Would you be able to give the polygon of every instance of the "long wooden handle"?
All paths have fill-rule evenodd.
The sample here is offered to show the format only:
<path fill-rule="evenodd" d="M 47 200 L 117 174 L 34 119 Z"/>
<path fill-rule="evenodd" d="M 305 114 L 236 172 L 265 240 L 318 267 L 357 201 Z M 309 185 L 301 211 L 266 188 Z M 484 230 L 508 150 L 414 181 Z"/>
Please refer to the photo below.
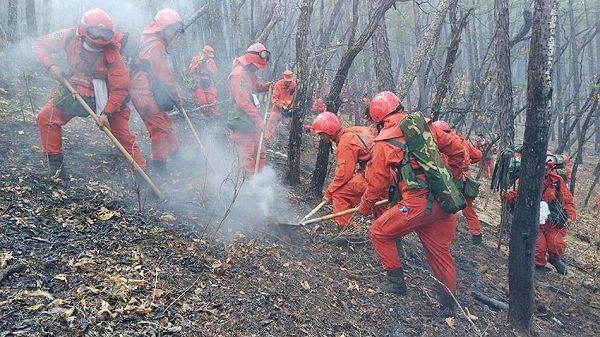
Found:
<path fill-rule="evenodd" d="M 146 182 L 151 188 L 160 200 L 164 200 L 165 198 L 163 194 L 157 188 L 152 181 L 135 161 L 129 153 L 125 149 L 116 138 L 109 129 L 103 126 L 102 130 L 110 139 L 115 145 L 121 153 L 138 173 L 141 175 Z M 98 121 L 98 117 L 92 109 L 83 99 L 65 78 L 62 78 L 61 81 L 63 85 L 64 85 L 83 107 L 97 124 Z"/>
<path fill-rule="evenodd" d="M 208 157 L 207 152 L 200 139 L 194 127 L 185 110 L 186 109 L 181 109 L 180 111 L 184 117 L 189 127 L 193 134 L 196 141 L 199 146 L 200 150 L 202 154 L 205 158 L 208 164 L 211 168 L 213 172 L 217 172 Z"/>
<path fill-rule="evenodd" d="M 324 206 L 327 203 L 324 199 L 320 204 L 316 206 L 316 207 L 300 220 L 300 222 L 302 222 L 307 219 L 313 215 Z"/>
<path fill-rule="evenodd" d="M 269 90 L 267 100 L 265 108 L 265 113 L 263 119 L 263 129 L 262 129 L 260 137 L 257 151 L 257 155 L 255 165 L 255 169 L 254 173 L 256 174 L 258 171 L 260 160 L 262 144 L 264 139 L 264 135 L 268 113 L 269 111 L 269 107 L 272 97 L 274 84 L 268 88 L 270 89 Z"/>
<path fill-rule="evenodd" d="M 355 207 L 344 211 L 328 215 L 313 219 L 307 220 L 300 223 L 303 225 L 311 224 L 313 223 L 320 222 L 331 219 L 341 216 L 353 213 L 357 211 L 359 207 Z M 384 199 L 386 200 L 381 200 L 375 203 L 375 206 L 379 206 L 388 203 L 388 199 Z"/>

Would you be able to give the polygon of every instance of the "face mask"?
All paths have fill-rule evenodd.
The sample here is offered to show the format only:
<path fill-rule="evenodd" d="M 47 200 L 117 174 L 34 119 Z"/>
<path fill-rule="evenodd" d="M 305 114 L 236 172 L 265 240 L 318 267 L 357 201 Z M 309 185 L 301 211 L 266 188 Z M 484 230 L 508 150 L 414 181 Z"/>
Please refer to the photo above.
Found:
<path fill-rule="evenodd" d="M 98 52 L 102 51 L 102 48 L 95 48 L 91 46 L 85 41 L 83 41 L 83 48 L 88 51 L 93 52 Z"/>

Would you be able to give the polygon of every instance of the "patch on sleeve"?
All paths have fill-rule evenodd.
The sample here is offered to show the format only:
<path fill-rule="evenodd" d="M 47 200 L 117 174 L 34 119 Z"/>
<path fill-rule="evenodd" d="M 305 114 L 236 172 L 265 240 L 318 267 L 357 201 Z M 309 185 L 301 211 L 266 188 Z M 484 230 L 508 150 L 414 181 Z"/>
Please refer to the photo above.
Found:
<path fill-rule="evenodd" d="M 242 89 L 244 89 L 246 85 L 245 82 L 246 81 L 240 81 L 239 83 L 239 87 Z"/>
<path fill-rule="evenodd" d="M 62 32 L 60 31 L 56 31 L 58 32 L 55 32 L 51 34 L 51 38 L 54 40 L 58 40 L 61 39 L 62 35 Z"/>

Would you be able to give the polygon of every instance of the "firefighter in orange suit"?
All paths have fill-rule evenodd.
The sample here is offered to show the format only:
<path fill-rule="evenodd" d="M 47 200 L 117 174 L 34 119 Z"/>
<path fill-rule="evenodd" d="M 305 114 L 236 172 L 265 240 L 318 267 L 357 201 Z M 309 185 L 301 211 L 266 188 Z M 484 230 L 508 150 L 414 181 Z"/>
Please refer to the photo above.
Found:
<path fill-rule="evenodd" d="M 132 100 L 150 135 L 154 171 L 159 175 L 166 173 L 168 157 L 175 155 L 179 149 L 179 144 L 174 132 L 173 122 L 166 111 L 161 110 L 153 95 L 152 88 L 152 79 L 165 85 L 179 110 L 183 110 L 183 102 L 179 95 L 171 72 L 165 59 L 167 48 L 181 32 L 183 24 L 178 13 L 172 9 L 166 8 L 159 11 L 155 16 L 152 22 L 145 27 L 140 38 L 140 50 L 138 59 L 134 62 L 130 92 Z"/>
<path fill-rule="evenodd" d="M 570 191 L 568 185 L 560 175 L 556 173 L 556 163 L 555 158 L 551 153 L 547 155 L 545 168 L 546 172 L 545 178 L 543 182 L 542 197 L 541 199 L 550 205 L 553 202 L 560 204 L 561 209 L 564 215 L 564 222 L 558 221 L 558 218 L 552 216 L 552 207 L 550 207 L 551 213 L 544 224 L 540 225 L 537 238 L 537 242 L 534 261 L 536 274 L 544 274 L 549 270 L 545 267 L 548 262 L 554 266 L 557 272 L 563 275 L 567 275 L 567 268 L 561 260 L 566 251 L 567 245 L 565 238 L 569 226 L 577 217 L 573 196 Z M 508 203 L 514 203 L 518 192 L 518 180 L 515 188 L 509 191 L 507 197 Z"/>
<path fill-rule="evenodd" d="M 189 67 L 189 71 L 194 77 L 196 81 L 196 88 L 192 95 L 197 99 L 198 107 L 207 106 L 200 110 L 206 116 L 220 116 L 219 108 L 217 104 L 217 91 L 214 84 L 214 77 L 216 74 L 218 69 L 214 60 L 214 49 L 209 45 L 205 45 L 201 53 L 193 57 Z"/>
<path fill-rule="evenodd" d="M 454 301 L 452 295 L 446 291 L 446 287 L 453 293 L 456 291 L 456 277 L 454 260 L 450 252 L 450 246 L 455 237 L 456 215 L 444 212 L 436 200 L 428 201 L 429 188 L 420 188 L 418 182 L 416 188 L 408 189 L 406 180 L 400 180 L 398 186 L 403 199 L 374 221 L 369 230 L 372 243 L 387 273 L 389 291 L 398 294 L 405 294 L 407 290 L 401 260 L 394 240 L 415 231 L 423 245 L 426 259 L 432 269 L 434 277 L 445 285 L 445 287 L 438 286 L 443 312 L 447 317 L 454 315 Z M 362 197 L 358 212 L 364 215 L 371 215 L 374 204 L 382 191 L 387 191 L 389 187 L 389 171 L 402 164 L 405 154 L 404 150 L 385 141 L 394 140 L 403 144 L 404 138 L 398 123 L 407 116 L 396 94 L 386 91 L 375 95 L 371 101 L 369 111 L 371 118 L 376 122 L 384 124 L 376 139 L 372 160 L 367 164 L 366 175 L 368 186 Z M 458 139 L 445 133 L 429 122 L 429 127 L 438 147 L 443 154 L 455 178 L 459 177 L 464 164 L 464 148 Z M 406 165 L 411 165 L 416 178 L 426 180 L 425 174 L 420 173 L 420 165 L 411 157 Z M 429 202 L 431 206 L 430 213 L 425 214 Z"/>
<path fill-rule="evenodd" d="M 335 114 L 325 111 L 316 117 L 311 127 L 311 134 L 318 134 L 322 141 L 336 144 L 335 152 L 337 165 L 335 170 L 334 177 L 324 193 L 323 199 L 326 203 L 333 202 L 333 213 L 341 212 L 356 206 L 360 201 L 361 197 L 367 186 L 365 178 L 365 168 L 372 155 L 374 133 L 374 129 L 367 127 L 343 127 L 339 119 Z M 352 225 L 352 214 L 334 218 L 339 228 Z M 388 207 L 377 207 L 375 211 L 376 215 L 382 214 Z M 385 199 L 387 194 L 379 199 Z"/>
<path fill-rule="evenodd" d="M 456 137 L 460 140 L 467 153 L 465 160 L 465 165 L 466 167 L 463 171 L 461 178 L 463 187 L 468 177 L 473 173 L 468 169 L 470 164 L 475 164 L 481 161 L 482 157 L 482 152 L 476 148 L 471 143 L 460 136 L 451 129 L 447 122 L 439 120 L 434 123 L 439 129 Z M 464 188 L 462 188 L 463 195 L 468 205 L 462 210 L 462 215 L 466 218 L 469 231 L 472 234 L 471 241 L 474 245 L 482 245 L 482 236 L 478 216 L 473 206 L 475 197 L 467 196 L 464 192 Z"/>
<path fill-rule="evenodd" d="M 234 105 L 228 116 L 227 126 L 230 130 L 230 138 L 236 147 L 240 156 L 243 168 L 248 177 L 254 174 L 261 134 L 264 129 L 263 121 L 260 111 L 260 104 L 255 92 L 266 92 L 273 83 L 258 82 L 256 71 L 266 69 L 271 53 L 260 43 L 255 43 L 248 48 L 244 54 L 233 61 L 233 69 L 228 78 L 229 91 L 234 101 Z M 266 153 L 264 144 L 261 145 L 258 169 L 260 170 L 264 167 L 266 160 Z"/>
<path fill-rule="evenodd" d="M 116 138 L 143 170 L 147 165 L 134 138 L 129 129 L 130 109 L 125 106 L 125 100 L 128 94 L 129 73 L 119 52 L 120 46 L 119 42 L 123 35 L 114 31 L 112 20 L 105 11 L 97 8 L 87 11 L 78 22 L 76 28 L 63 29 L 51 34 L 43 36 L 33 42 L 32 49 L 36 58 L 49 72 L 52 77 L 59 81 L 65 78 L 91 107 L 97 111 L 94 87 L 100 85 L 98 82 L 103 81 L 106 85 L 108 95 L 106 105 L 98 112 L 98 127 L 108 127 Z M 75 101 L 67 89 L 60 85 L 40 111 L 37 117 L 42 152 L 48 159 L 50 178 L 65 178 L 63 167 L 62 126 L 68 123 L 75 116 L 88 116 L 88 114 L 79 102 Z M 52 57 L 65 50 L 68 69 L 61 69 Z"/>
<path fill-rule="evenodd" d="M 290 124 L 293 110 L 293 103 L 296 91 L 296 84 L 292 71 L 287 70 L 283 72 L 283 79 L 276 82 L 273 93 L 273 106 L 270 114 L 265 132 L 265 140 L 269 140 L 276 130 L 278 124 L 283 115 L 284 122 L 289 132 L 290 128 Z"/>

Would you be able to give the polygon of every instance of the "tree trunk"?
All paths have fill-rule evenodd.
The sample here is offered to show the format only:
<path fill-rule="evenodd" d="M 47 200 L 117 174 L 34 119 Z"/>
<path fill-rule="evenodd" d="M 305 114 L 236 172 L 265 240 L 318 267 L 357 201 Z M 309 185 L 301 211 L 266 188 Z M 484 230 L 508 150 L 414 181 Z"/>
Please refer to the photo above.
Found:
<path fill-rule="evenodd" d="M 374 63 L 375 72 L 377 80 L 377 92 L 386 91 L 393 91 L 395 86 L 392 68 L 392 64 L 386 25 L 385 20 L 381 20 L 378 25 L 372 37 L 372 45 L 375 62 Z M 377 5 L 375 1 L 371 1 L 369 4 L 369 13 L 374 13 Z"/>
<path fill-rule="evenodd" d="M 36 11 L 35 0 L 26 0 L 26 5 L 25 9 L 26 13 L 27 31 L 29 36 L 34 37 L 38 35 L 38 28 L 36 15 Z"/>
<path fill-rule="evenodd" d="M 406 97 L 421 65 L 426 59 L 430 52 L 439 34 L 440 28 L 443 22 L 450 4 L 454 4 L 459 0 L 442 0 L 437 9 L 434 18 L 427 28 L 422 39 L 417 47 L 410 63 L 403 73 L 400 77 L 396 91 L 398 97 L 402 100 Z"/>
<path fill-rule="evenodd" d="M 463 30 L 466 25 L 468 16 L 472 13 L 472 9 L 469 9 L 464 15 L 458 25 L 456 23 L 456 4 L 452 4 L 450 12 L 452 29 L 452 39 L 449 46 L 444 67 L 433 101 L 432 110 L 431 112 L 433 120 L 438 120 L 441 110 L 442 105 L 447 95 L 448 89 L 450 85 L 452 72 L 457 58 L 458 50 L 461 39 L 461 35 Z"/>
<path fill-rule="evenodd" d="M 497 92 L 500 124 L 500 149 L 512 149 L 514 146 L 514 139 L 515 133 L 514 124 L 513 101 L 512 82 L 509 37 L 509 15 L 508 0 L 495 0 L 495 4 L 496 42 L 496 50 Z"/>
<path fill-rule="evenodd" d="M 533 261 L 539 227 L 539 205 L 541 198 L 544 175 L 544 160 L 548 142 L 548 133 L 551 102 L 552 98 L 551 69 L 553 58 L 557 0 L 535 0 L 531 43 L 530 47 L 528 73 L 527 115 L 525 128 L 521 175 L 521 181 L 515 207 L 513 222 L 511 227 L 509 252 L 509 322 L 523 333 L 531 333 L 534 308 Z"/>
<path fill-rule="evenodd" d="M 18 0 L 9 0 L 8 5 L 7 21 L 6 28 L 7 37 L 9 43 L 13 43 L 17 41 L 18 29 L 17 25 L 18 13 Z"/>
<path fill-rule="evenodd" d="M 349 69 L 358 53 L 363 49 L 366 43 L 371 37 L 377 26 L 383 18 L 385 13 L 396 1 L 394 0 L 383 0 L 373 12 L 366 27 L 358 39 L 355 42 L 352 35 L 347 49 L 342 57 L 328 95 L 326 101 L 327 107 L 329 111 L 336 113 L 341 105 L 340 92 L 348 74 Z M 327 144 L 320 143 L 316 163 L 311 182 L 311 186 L 312 192 L 316 195 L 320 195 L 323 189 L 324 183 L 326 177 L 329 154 L 331 147 Z"/>
<path fill-rule="evenodd" d="M 296 35 L 296 73 L 297 83 L 296 94 L 294 103 L 296 114 L 293 115 L 291 126 L 288 148 L 288 156 L 287 171 L 285 179 L 288 184 L 295 185 L 300 182 L 300 172 L 301 150 L 303 126 L 306 111 L 310 111 L 311 101 L 311 91 L 312 87 L 307 80 L 309 76 L 309 69 L 308 60 L 309 52 L 307 46 L 307 41 L 310 30 L 310 23 L 313 11 L 314 0 L 303 0 L 300 16 L 298 20 L 298 27 Z"/>

